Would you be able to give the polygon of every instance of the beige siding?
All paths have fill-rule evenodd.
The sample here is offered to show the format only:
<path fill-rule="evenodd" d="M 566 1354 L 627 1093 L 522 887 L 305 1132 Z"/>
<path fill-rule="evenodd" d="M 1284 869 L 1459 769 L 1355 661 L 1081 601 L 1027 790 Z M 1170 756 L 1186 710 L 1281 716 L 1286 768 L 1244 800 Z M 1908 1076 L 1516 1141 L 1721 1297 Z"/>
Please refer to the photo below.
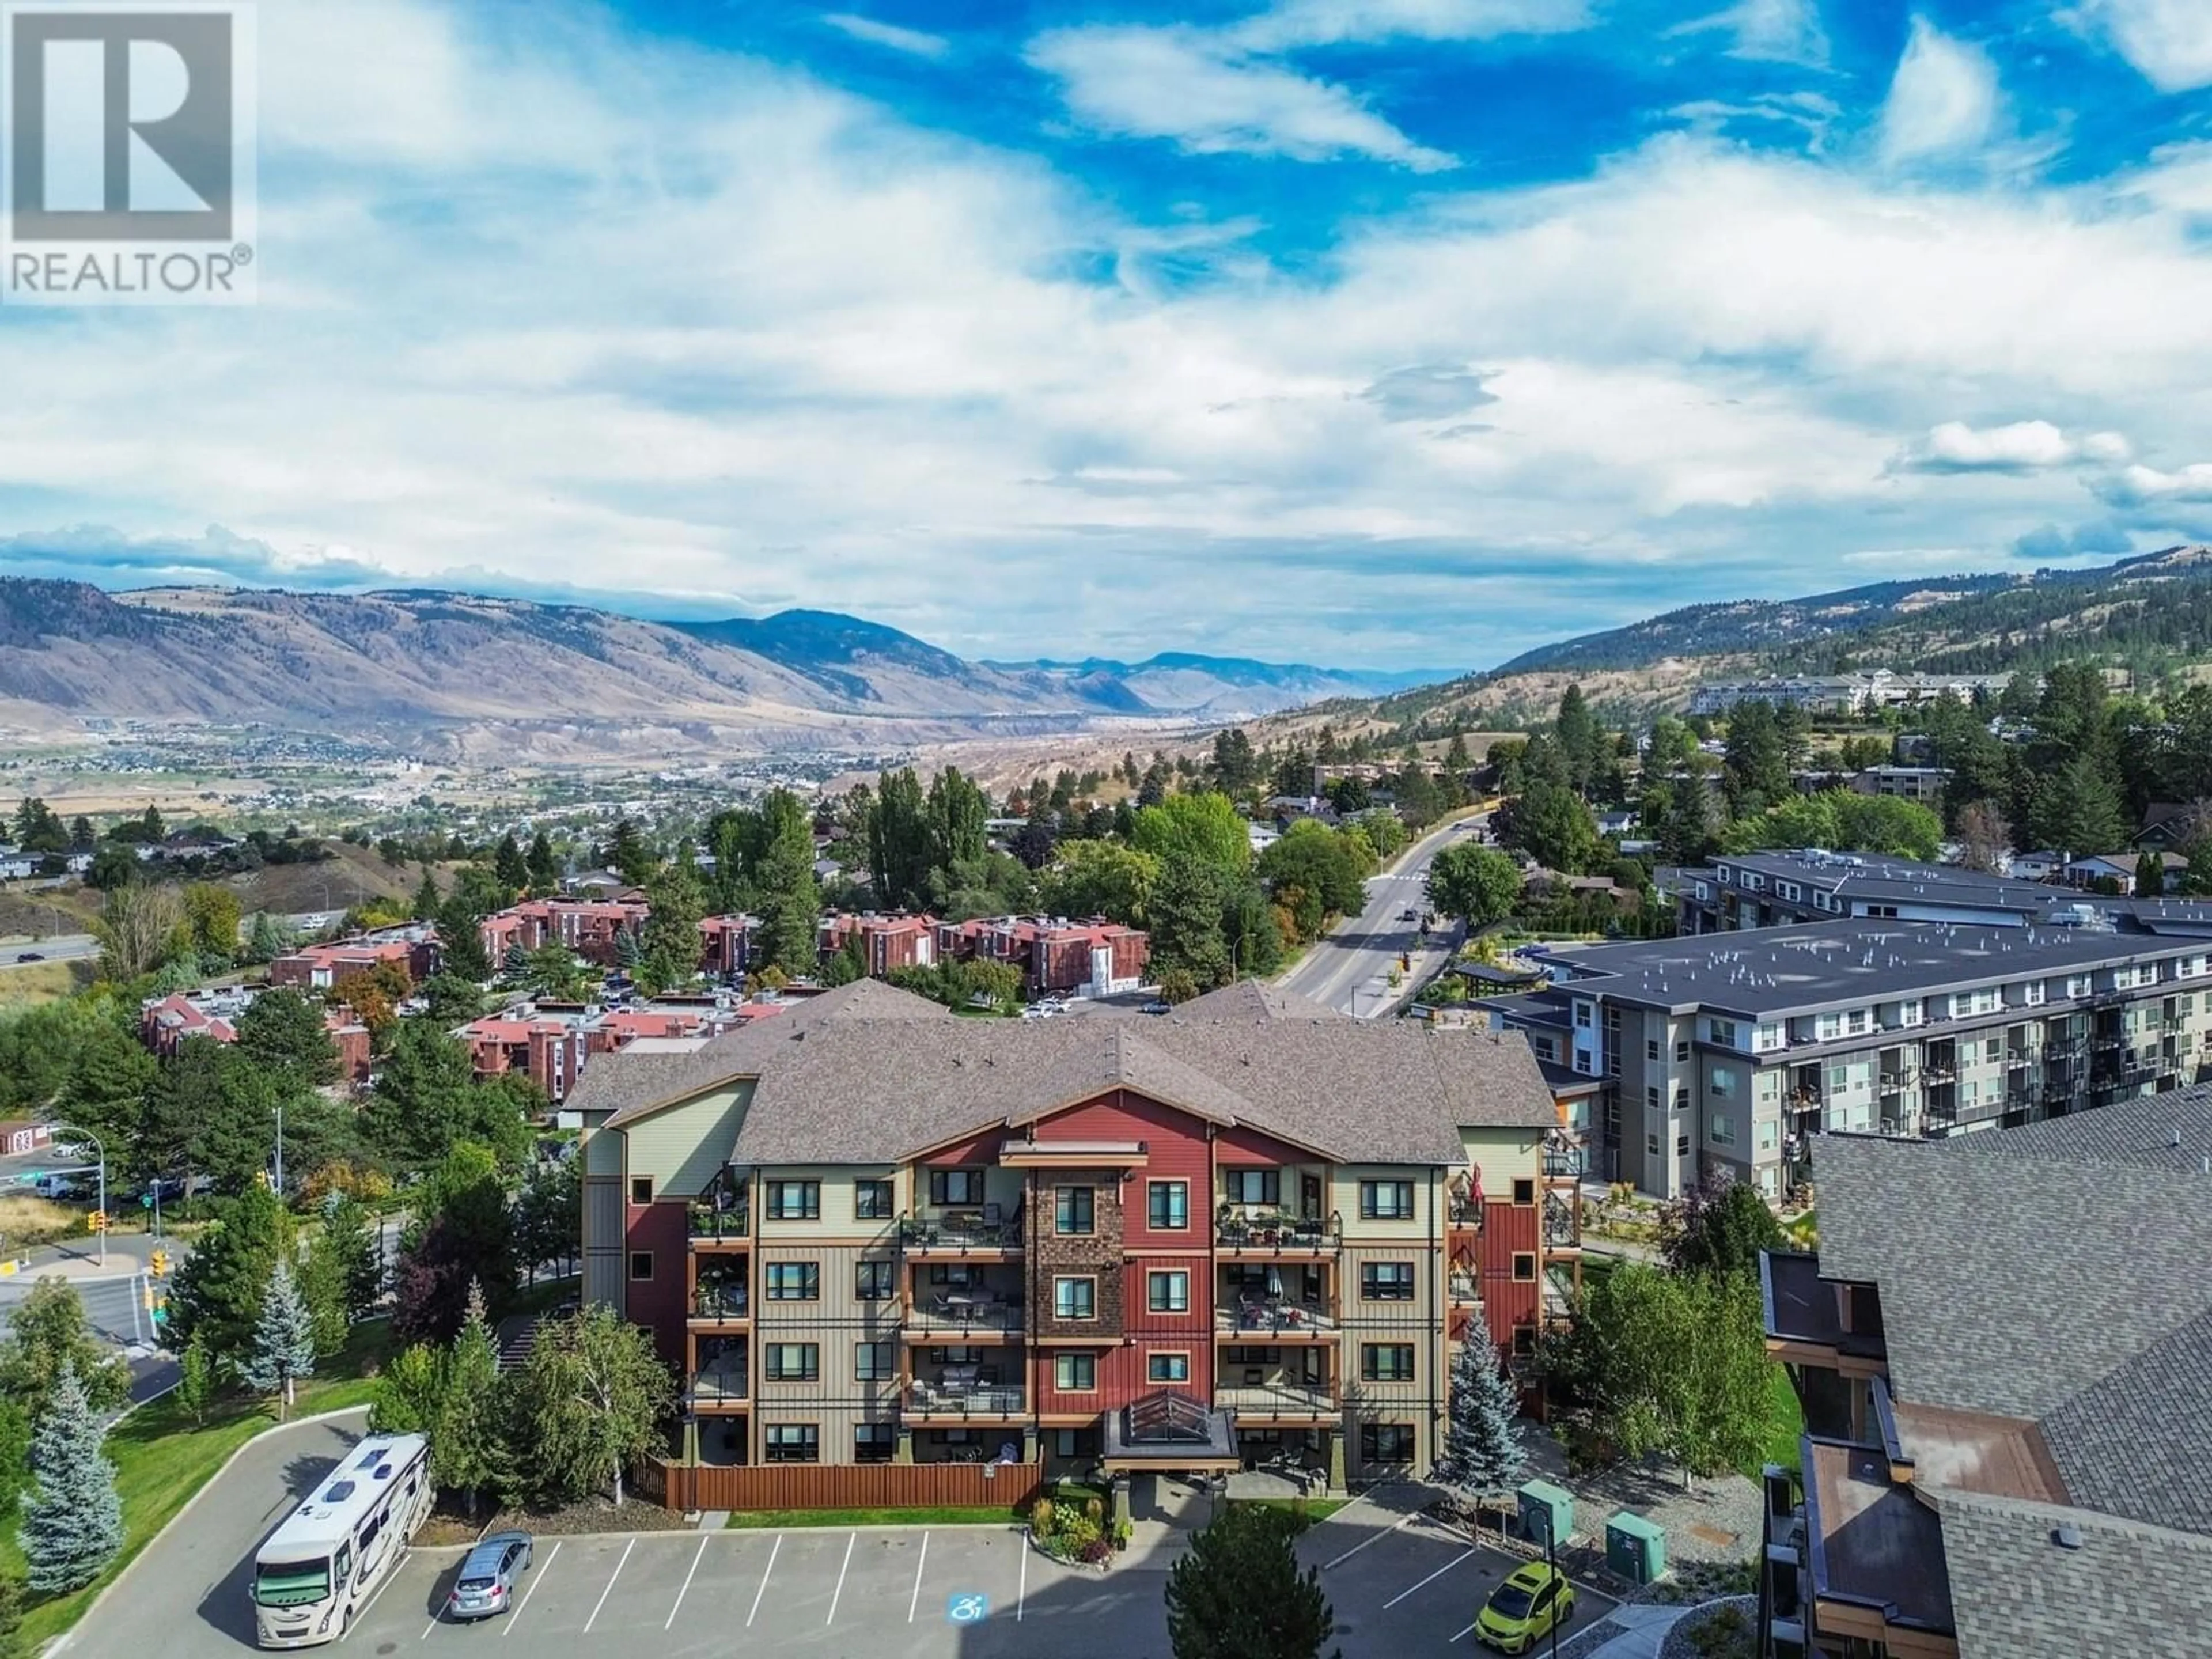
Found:
<path fill-rule="evenodd" d="M 896 1215 L 906 1202 L 896 1165 L 763 1166 L 753 1171 L 754 1210 L 757 1229 L 763 1242 L 802 1240 L 808 1237 L 836 1238 L 892 1238 L 896 1232 Z M 768 1184 L 775 1181 L 813 1181 L 819 1183 L 819 1219 L 780 1219 L 769 1213 Z M 863 1180 L 890 1180 L 894 1185 L 893 1218 L 859 1218 L 855 1212 L 857 1182 Z"/>
<path fill-rule="evenodd" d="M 1346 1241 L 1393 1241 L 1402 1239 L 1416 1243 L 1431 1237 L 1437 1220 L 1431 1173 L 1428 1169 L 1406 1165 L 1378 1166 L 1348 1164 L 1335 1167 L 1328 1190 L 1328 1206 L 1341 1216 Z M 1409 1219 L 1362 1219 L 1361 1216 L 1359 1183 L 1364 1180 L 1411 1181 L 1414 1204 Z"/>
<path fill-rule="evenodd" d="M 1483 1190 L 1489 1194 L 1502 1194 L 1511 1179 L 1540 1176 L 1542 1139 L 1525 1129 L 1464 1127 L 1458 1132 L 1468 1163 L 1480 1170 Z"/>
<path fill-rule="evenodd" d="M 706 1190 L 727 1161 L 752 1095 L 755 1084 L 750 1079 L 724 1086 L 684 1104 L 668 1108 L 637 1121 L 627 1129 L 629 1176 L 653 1177 L 655 1195 L 668 1198 L 690 1198 Z"/>
<path fill-rule="evenodd" d="M 623 1152 L 623 1133 L 619 1131 L 606 1131 L 599 1127 L 606 1114 L 592 1114 L 595 1121 L 586 1124 L 582 1138 L 586 1176 L 617 1179 L 621 1176 Z"/>

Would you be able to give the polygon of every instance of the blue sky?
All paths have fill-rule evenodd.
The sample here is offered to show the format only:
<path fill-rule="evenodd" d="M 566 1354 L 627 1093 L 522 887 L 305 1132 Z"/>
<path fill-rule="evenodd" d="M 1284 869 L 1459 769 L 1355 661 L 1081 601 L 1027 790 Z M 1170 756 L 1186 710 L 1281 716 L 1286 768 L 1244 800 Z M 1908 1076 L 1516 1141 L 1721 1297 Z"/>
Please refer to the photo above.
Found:
<path fill-rule="evenodd" d="M 2070 6 L 1876 0 L 1283 0 L 1242 6 L 902 0 L 658 5 L 262 0 L 260 295 L 254 310 L 0 313 L 0 569 L 136 586 L 179 579 L 323 587 L 443 584 L 696 617 L 813 605 L 865 614 L 976 656 L 1206 650 L 1361 665 L 1465 667 L 1684 602 L 2101 558 L 2212 535 L 2212 7 L 2199 0 L 2081 0 Z"/>

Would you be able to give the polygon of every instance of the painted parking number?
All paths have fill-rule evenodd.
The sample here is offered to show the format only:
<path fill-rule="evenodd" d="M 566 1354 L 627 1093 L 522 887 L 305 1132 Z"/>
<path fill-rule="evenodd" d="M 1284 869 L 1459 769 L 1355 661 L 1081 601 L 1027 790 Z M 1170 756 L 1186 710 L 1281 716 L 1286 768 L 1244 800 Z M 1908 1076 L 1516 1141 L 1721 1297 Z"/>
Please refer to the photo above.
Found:
<path fill-rule="evenodd" d="M 970 1593 L 955 1593 L 949 1598 L 947 1613 L 948 1621 L 955 1625 L 969 1625 L 983 1621 L 988 1616 L 989 1601 L 987 1595 Z"/>

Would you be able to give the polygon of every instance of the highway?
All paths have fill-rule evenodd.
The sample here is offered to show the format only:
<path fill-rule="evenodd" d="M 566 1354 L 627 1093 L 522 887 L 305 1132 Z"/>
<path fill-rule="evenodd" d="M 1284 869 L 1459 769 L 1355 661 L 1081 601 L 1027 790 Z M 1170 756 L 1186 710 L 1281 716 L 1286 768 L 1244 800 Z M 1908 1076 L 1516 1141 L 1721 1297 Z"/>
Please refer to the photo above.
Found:
<path fill-rule="evenodd" d="M 1346 918 L 1314 945 L 1278 982 L 1284 988 L 1340 1012 L 1365 1018 L 1382 1013 L 1393 1000 L 1388 980 L 1401 953 L 1413 951 L 1419 939 L 1418 917 L 1427 910 L 1425 881 L 1430 862 L 1438 850 L 1455 840 L 1474 836 L 1487 817 L 1462 819 L 1430 833 L 1409 849 L 1394 866 L 1367 881 L 1368 902 L 1359 916 Z M 1447 923 L 1435 931 L 1439 939 L 1449 931 Z M 1416 921 L 1401 919 L 1408 909 L 1416 913 Z"/>
<path fill-rule="evenodd" d="M 0 939 L 0 971 L 19 965 L 21 957 L 27 952 L 46 962 L 64 962 L 96 957 L 101 950 L 98 939 L 91 934 L 57 934 L 33 940 L 28 934 Z M 329 923 L 337 912 L 319 912 L 277 916 L 277 922 L 297 934 L 310 934 Z M 251 924 L 249 916 L 241 921 L 241 928 Z"/>

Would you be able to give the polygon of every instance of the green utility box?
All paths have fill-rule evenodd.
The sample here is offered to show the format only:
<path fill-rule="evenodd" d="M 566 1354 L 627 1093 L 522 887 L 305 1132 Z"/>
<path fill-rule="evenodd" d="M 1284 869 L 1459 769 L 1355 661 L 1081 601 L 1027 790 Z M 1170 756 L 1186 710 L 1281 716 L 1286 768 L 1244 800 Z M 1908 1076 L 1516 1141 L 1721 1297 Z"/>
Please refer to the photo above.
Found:
<path fill-rule="evenodd" d="M 1606 1552 L 1608 1570 L 1616 1576 L 1638 1585 L 1653 1583 L 1664 1573 L 1666 1564 L 1664 1529 L 1633 1512 L 1623 1510 L 1610 1517 L 1606 1527 Z"/>
<path fill-rule="evenodd" d="M 1517 1488 L 1521 1536 L 1540 1545 L 1549 1543 L 1564 1545 L 1572 1533 L 1573 1497 L 1568 1491 L 1540 1480 L 1531 1480 Z"/>

